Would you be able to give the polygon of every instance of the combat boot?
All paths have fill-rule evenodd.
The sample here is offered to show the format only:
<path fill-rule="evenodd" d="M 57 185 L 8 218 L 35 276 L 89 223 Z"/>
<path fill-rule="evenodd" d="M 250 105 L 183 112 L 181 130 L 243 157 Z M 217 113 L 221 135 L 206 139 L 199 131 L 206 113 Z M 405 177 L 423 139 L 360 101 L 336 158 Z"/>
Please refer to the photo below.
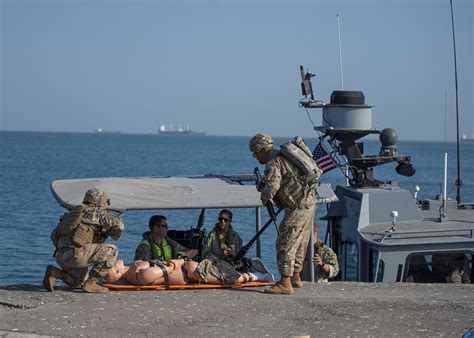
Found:
<path fill-rule="evenodd" d="M 97 280 L 100 276 L 97 272 L 93 271 L 89 274 L 89 277 L 88 279 L 84 284 L 82 288 L 83 291 L 90 293 L 105 293 L 109 292 L 109 289 L 98 284 L 97 285 Z"/>
<path fill-rule="evenodd" d="M 287 276 L 282 276 L 280 281 L 275 284 L 274 286 L 264 289 L 265 294 L 266 293 L 275 294 L 282 294 L 289 295 L 293 293 L 293 290 L 291 282 L 291 277 Z"/>
<path fill-rule="evenodd" d="M 43 281 L 43 286 L 47 291 L 52 292 L 54 291 L 54 286 L 58 278 L 60 279 L 64 279 L 65 275 L 66 275 L 64 271 L 60 269 L 59 269 L 52 265 L 48 265 L 45 274 Z"/>
<path fill-rule="evenodd" d="M 292 287 L 297 288 L 302 288 L 303 285 L 302 282 L 300 275 L 300 273 L 293 273 L 295 274 L 291 277 L 291 281 Z"/>

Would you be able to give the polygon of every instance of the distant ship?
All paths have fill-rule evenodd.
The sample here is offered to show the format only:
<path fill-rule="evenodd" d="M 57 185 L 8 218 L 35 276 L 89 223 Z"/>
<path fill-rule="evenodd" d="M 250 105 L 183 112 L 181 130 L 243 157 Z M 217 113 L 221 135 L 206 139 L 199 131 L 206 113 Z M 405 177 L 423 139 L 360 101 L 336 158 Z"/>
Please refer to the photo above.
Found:
<path fill-rule="evenodd" d="M 474 142 L 474 134 L 469 135 L 463 134 L 462 135 L 462 136 L 461 140 L 463 141 L 470 142 Z"/>
<path fill-rule="evenodd" d="M 172 126 L 168 128 L 164 125 L 160 125 L 160 127 L 158 131 L 158 134 L 163 135 L 186 135 L 201 136 L 205 136 L 207 132 L 199 131 L 195 131 L 188 126 L 189 127 L 183 128 L 179 127 L 176 129 L 172 128 Z"/>
<path fill-rule="evenodd" d="M 97 128 L 95 131 L 95 133 L 106 134 L 120 134 L 121 132 L 122 131 L 106 130 L 105 130 L 101 128 Z"/>

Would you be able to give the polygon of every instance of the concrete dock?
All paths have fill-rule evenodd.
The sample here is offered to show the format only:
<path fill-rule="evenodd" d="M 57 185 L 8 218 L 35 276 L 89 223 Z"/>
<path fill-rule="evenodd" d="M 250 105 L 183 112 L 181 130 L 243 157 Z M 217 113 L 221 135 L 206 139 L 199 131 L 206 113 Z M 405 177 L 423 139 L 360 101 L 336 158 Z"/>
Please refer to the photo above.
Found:
<path fill-rule="evenodd" d="M 48 293 L 38 285 L 17 285 L 0 287 L 0 333 L 1 337 L 48 336 L 218 336 L 278 336 L 285 337 L 309 335 L 313 337 L 340 336 L 461 337 L 474 326 L 474 285 L 434 284 L 379 284 L 334 282 L 327 284 L 314 284 L 306 283 L 291 296 L 280 296 L 264 294 L 261 288 L 168 291 L 112 291 L 107 294 L 88 294 L 62 286 L 55 293 Z"/>

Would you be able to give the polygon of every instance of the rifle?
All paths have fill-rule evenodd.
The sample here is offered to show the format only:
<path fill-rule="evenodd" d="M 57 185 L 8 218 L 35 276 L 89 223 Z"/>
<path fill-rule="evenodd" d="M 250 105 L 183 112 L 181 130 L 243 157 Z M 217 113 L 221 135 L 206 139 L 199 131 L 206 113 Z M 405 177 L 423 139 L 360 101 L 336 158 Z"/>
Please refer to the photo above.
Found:
<path fill-rule="evenodd" d="M 266 205 L 270 218 L 246 245 L 240 249 L 238 253 L 234 257 L 234 264 L 237 265 L 240 263 L 253 244 L 260 236 L 272 222 L 275 224 L 276 229 L 278 234 L 278 228 L 276 222 L 276 216 L 280 213 L 282 209 L 279 209 L 276 213 L 274 210 L 273 205 L 269 199 Z M 254 173 L 257 179 L 256 182 L 257 186 L 257 190 L 261 191 L 263 188 L 265 183 L 261 175 L 258 167 L 254 168 Z"/>
<path fill-rule="evenodd" d="M 205 209 L 203 208 L 200 213 L 198 220 L 197 227 L 195 227 L 199 230 L 201 230 L 204 224 L 205 218 Z"/>
<path fill-rule="evenodd" d="M 279 233 L 277 224 L 276 223 L 276 214 L 272 203 L 269 199 L 266 204 L 267 211 L 271 219 L 274 223 L 277 231 L 277 233 Z M 256 176 L 257 181 L 256 179 L 257 190 L 260 191 L 264 188 L 265 183 L 262 177 L 258 167 L 255 167 L 254 172 Z"/>
<path fill-rule="evenodd" d="M 253 244 L 260 236 L 265 230 L 274 220 L 273 218 L 270 218 L 254 236 L 247 244 L 240 249 L 234 257 L 234 264 L 237 265 L 247 253 Z M 282 209 L 279 209 L 275 214 L 275 218 L 280 213 Z"/>

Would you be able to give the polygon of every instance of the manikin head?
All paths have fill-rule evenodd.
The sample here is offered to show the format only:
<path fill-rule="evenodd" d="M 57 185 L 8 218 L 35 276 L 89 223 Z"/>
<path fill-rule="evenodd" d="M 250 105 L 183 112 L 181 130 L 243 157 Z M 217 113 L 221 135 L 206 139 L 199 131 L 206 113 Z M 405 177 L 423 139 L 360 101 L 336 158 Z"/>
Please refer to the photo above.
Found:
<path fill-rule="evenodd" d="M 114 282 L 121 278 L 124 274 L 128 271 L 129 267 L 125 265 L 123 260 L 119 259 L 117 259 L 115 263 L 109 271 L 104 278 L 106 282 Z"/>

